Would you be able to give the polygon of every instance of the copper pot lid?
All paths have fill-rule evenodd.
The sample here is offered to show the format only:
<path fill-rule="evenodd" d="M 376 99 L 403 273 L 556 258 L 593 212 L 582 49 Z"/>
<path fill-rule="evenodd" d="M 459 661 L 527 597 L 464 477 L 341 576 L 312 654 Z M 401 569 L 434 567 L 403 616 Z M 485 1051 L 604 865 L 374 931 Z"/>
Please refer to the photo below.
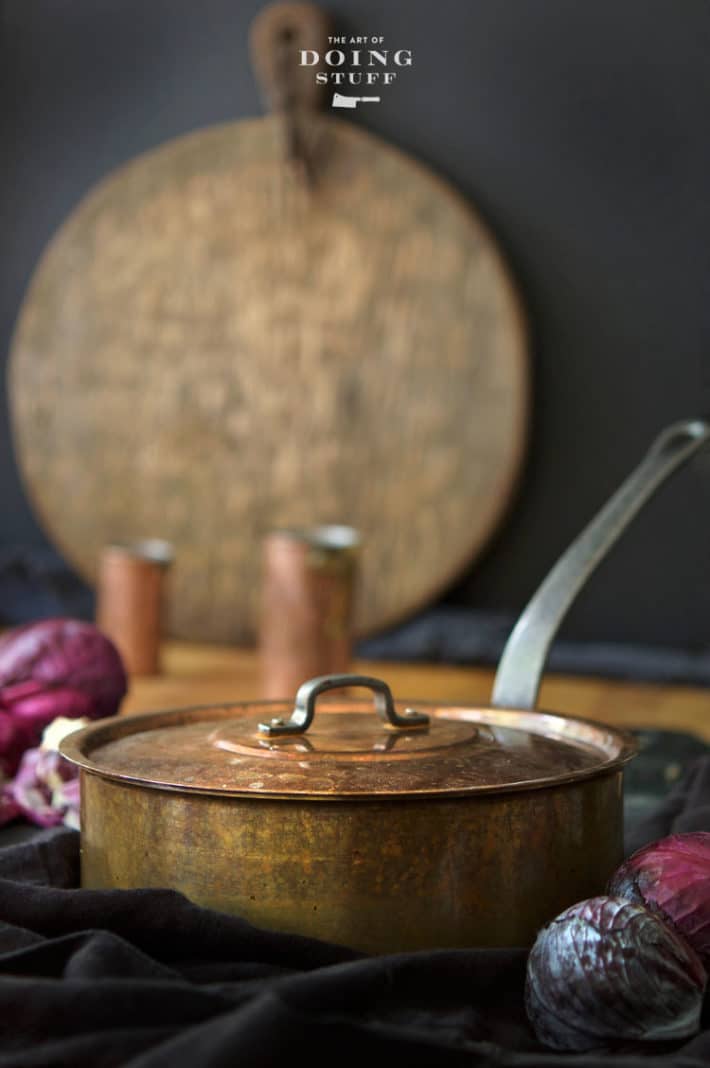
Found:
<path fill-rule="evenodd" d="M 416 710 L 394 701 L 384 682 L 350 675 L 312 680 L 300 688 L 296 708 L 283 702 L 256 702 L 211 706 L 117 718 L 96 723 L 65 738 L 61 747 L 63 755 L 87 771 L 111 779 L 153 788 L 242 797 L 324 800 L 421 797 L 484 794 L 540 788 L 590 777 L 620 767 L 636 753 L 632 736 L 601 724 L 544 712 L 417 703 Z M 374 690 L 376 702 L 340 695 L 317 699 L 323 691 L 341 685 L 344 678 L 350 686 L 365 685 Z"/>

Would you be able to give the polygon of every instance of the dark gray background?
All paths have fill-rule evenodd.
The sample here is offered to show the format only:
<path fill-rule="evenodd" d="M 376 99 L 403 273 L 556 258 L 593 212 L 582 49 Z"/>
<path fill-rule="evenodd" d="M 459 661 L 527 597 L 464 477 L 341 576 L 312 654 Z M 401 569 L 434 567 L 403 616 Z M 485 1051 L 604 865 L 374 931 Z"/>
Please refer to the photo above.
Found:
<path fill-rule="evenodd" d="M 480 207 L 504 244 L 529 308 L 534 340 L 535 406 L 529 461 L 516 504 L 497 540 L 446 600 L 507 612 L 519 609 L 557 555 L 631 467 L 662 423 L 710 409 L 710 5 L 704 0 L 597 0 L 585 4 L 556 0 L 335 0 L 327 5 L 342 32 L 383 34 L 391 46 L 414 49 L 414 66 L 372 107 L 353 116 L 444 174 Z M 262 110 L 247 57 L 247 26 L 261 4 L 249 0 L 0 0 L 2 40 L 0 62 L 0 350 L 5 360 L 15 316 L 33 268 L 47 240 L 92 184 L 121 162 L 169 138 L 214 122 L 257 114 Z M 707 646 L 710 635 L 710 458 L 701 457 L 650 505 L 584 594 L 564 629 L 569 637 Z M 13 464 L 4 399 L 0 426 L 0 548 L 47 545 L 24 498 Z"/>

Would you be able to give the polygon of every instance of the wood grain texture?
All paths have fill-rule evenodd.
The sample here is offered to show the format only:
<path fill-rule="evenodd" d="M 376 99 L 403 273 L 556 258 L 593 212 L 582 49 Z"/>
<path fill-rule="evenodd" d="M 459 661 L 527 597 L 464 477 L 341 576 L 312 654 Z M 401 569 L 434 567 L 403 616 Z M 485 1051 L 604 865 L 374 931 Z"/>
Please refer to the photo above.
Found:
<path fill-rule="evenodd" d="M 251 639 L 258 615 L 260 541 L 272 526 L 343 522 L 361 529 L 364 543 L 356 629 L 367 633 L 409 614 L 453 580 L 485 544 L 510 500 L 524 451 L 528 398 L 526 339 L 519 301 L 497 247 L 474 211 L 443 182 L 400 152 L 346 123 L 322 116 L 307 131 L 319 181 L 311 192 L 283 167 L 282 125 L 276 117 L 211 127 L 161 146 L 109 176 L 80 203 L 46 249 L 29 288 L 13 340 L 9 378 L 14 442 L 24 480 L 44 527 L 73 565 L 93 582 L 100 548 L 108 541 L 160 536 L 174 543 L 170 630 L 176 636 L 230 641 Z"/>

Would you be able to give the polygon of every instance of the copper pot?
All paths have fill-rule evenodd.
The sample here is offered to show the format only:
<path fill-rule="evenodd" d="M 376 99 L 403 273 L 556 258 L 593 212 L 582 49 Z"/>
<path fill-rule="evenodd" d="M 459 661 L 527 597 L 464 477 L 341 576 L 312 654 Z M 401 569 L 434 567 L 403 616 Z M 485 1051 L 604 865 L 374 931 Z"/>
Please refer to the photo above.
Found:
<path fill-rule="evenodd" d="M 443 946 L 529 944 L 540 925 L 575 900 L 598 893 L 622 856 L 622 767 L 636 752 L 630 735 L 598 723 L 533 709 L 550 641 L 578 589 L 653 490 L 710 436 L 710 426 L 698 420 L 670 427 L 654 444 L 645 459 L 555 567 L 522 615 L 503 653 L 490 708 L 396 703 L 382 681 L 350 675 L 313 679 L 300 688 L 295 707 L 285 702 L 240 703 L 114 719 L 97 723 L 65 739 L 62 753 L 82 767 L 82 883 L 93 888 L 173 886 L 199 903 L 238 914 L 259 925 L 322 938 L 376 953 Z M 332 688 L 360 685 L 373 691 L 364 699 L 327 695 Z"/>

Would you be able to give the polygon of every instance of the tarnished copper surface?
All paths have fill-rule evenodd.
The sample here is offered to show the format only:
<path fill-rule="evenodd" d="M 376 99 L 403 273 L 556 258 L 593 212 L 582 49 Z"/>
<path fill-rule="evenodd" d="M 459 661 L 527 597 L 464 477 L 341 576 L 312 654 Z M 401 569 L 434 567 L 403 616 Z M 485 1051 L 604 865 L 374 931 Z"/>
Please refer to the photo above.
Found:
<path fill-rule="evenodd" d="M 368 952 L 381 953 L 440 947 L 530 945 L 541 925 L 573 902 L 600 892 L 622 856 L 622 773 L 618 771 L 569 784 L 530 791 L 453 799 L 376 800 L 353 803 L 247 799 L 148 789 L 82 772 L 82 884 L 89 888 L 174 887 L 199 904 L 234 913 L 262 926 L 330 940 Z"/>
<path fill-rule="evenodd" d="M 290 703 L 262 702 L 196 708 L 99 722 L 64 739 L 62 753 L 82 766 L 82 885 L 93 888 L 173 886 L 198 903 L 240 915 L 262 926 L 326 939 L 376 953 L 449 946 L 530 944 L 540 926 L 572 902 L 600 892 L 622 853 L 622 766 L 635 752 L 635 742 L 625 733 L 595 723 L 549 713 L 415 703 L 430 719 L 410 730 L 403 705 L 392 708 L 387 690 L 385 720 L 377 716 L 386 686 L 379 680 L 351 676 L 373 691 L 366 701 L 322 693 L 301 734 L 271 737 L 259 725 L 288 718 Z M 305 688 L 314 700 L 324 680 L 314 679 Z"/>
<path fill-rule="evenodd" d="M 312 725 L 305 734 L 294 738 L 265 738 L 257 726 L 263 719 L 288 717 L 292 706 L 282 702 L 260 702 L 197 708 L 98 723 L 68 737 L 61 747 L 66 757 L 103 776 L 152 787 L 235 796 L 320 799 L 386 797 L 471 795 L 536 788 L 586 778 L 621 767 L 636 751 L 630 737 L 610 727 L 553 714 L 500 709 L 475 709 L 416 703 L 432 717 L 428 728 L 409 731 L 386 728 L 373 712 L 371 704 L 358 699 L 322 698 Z M 399 712 L 408 705 L 397 702 Z"/>

